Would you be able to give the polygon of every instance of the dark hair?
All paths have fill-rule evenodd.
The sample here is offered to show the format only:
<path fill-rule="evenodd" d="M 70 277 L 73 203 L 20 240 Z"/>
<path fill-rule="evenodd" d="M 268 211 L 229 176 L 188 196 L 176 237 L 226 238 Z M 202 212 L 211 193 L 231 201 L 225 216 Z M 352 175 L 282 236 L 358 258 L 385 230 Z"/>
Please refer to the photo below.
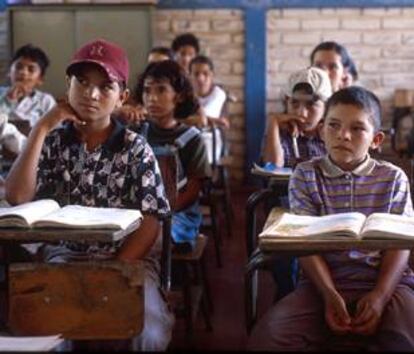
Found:
<path fill-rule="evenodd" d="M 149 77 L 155 80 L 168 80 L 176 93 L 181 95 L 182 99 L 179 103 L 176 104 L 174 114 L 177 119 L 184 119 L 197 112 L 199 105 L 198 100 L 194 92 L 193 87 L 186 73 L 179 64 L 171 60 L 166 60 L 159 62 L 155 62 L 148 65 L 143 73 L 139 77 L 135 91 L 135 98 L 138 103 L 143 104 L 144 82 Z"/>
<path fill-rule="evenodd" d="M 351 75 L 352 76 L 354 81 L 357 81 L 359 76 L 358 73 L 355 63 L 351 57 L 349 57 L 349 65 L 346 67 L 348 71 Z"/>
<path fill-rule="evenodd" d="M 334 93 L 328 100 L 326 104 L 325 110 L 324 117 L 325 118 L 331 108 L 339 104 L 347 104 L 355 106 L 363 110 L 370 115 L 374 128 L 375 132 L 379 131 L 381 127 L 381 106 L 380 102 L 378 98 L 375 94 L 370 91 L 359 86 L 350 86 L 350 87 L 342 89 Z"/>
<path fill-rule="evenodd" d="M 205 64 L 209 66 L 210 70 L 214 72 L 214 65 L 211 59 L 208 57 L 204 55 L 198 55 L 192 59 L 189 65 L 189 71 L 191 72 L 192 65 L 197 64 Z"/>
<path fill-rule="evenodd" d="M 41 75 L 44 76 L 46 72 L 47 67 L 48 67 L 50 62 L 48 57 L 44 51 L 38 47 L 36 47 L 31 44 L 26 44 L 18 49 L 14 54 L 11 60 L 11 64 L 12 63 L 23 57 L 31 60 L 35 62 L 39 65 L 41 71 Z"/>
<path fill-rule="evenodd" d="M 353 72 L 352 74 L 351 70 L 351 66 L 354 72 L 358 75 L 356 72 L 356 67 L 347 50 L 345 47 L 333 41 L 327 41 L 321 43 L 314 48 L 310 56 L 311 65 L 313 65 L 315 55 L 319 51 L 325 50 L 330 51 L 335 51 L 341 58 L 341 62 L 344 68 L 348 70 L 355 79 Z"/>
<path fill-rule="evenodd" d="M 188 45 L 194 47 L 196 53 L 199 53 L 200 49 L 199 45 L 199 41 L 197 37 L 194 34 L 190 33 L 187 33 L 179 35 L 178 36 L 174 38 L 173 42 L 171 47 L 174 52 L 177 52 L 182 46 L 186 46 Z"/>
<path fill-rule="evenodd" d="M 174 55 L 171 49 L 167 47 L 159 46 L 155 47 L 153 47 L 149 52 L 149 54 L 155 53 L 167 56 L 169 60 L 174 60 Z"/>

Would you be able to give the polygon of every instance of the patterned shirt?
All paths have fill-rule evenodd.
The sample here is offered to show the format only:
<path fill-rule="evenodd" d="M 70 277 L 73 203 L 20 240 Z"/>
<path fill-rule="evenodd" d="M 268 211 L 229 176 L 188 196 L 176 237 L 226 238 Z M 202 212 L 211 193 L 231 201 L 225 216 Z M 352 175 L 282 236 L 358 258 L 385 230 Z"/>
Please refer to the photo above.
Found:
<path fill-rule="evenodd" d="M 112 134 L 105 143 L 99 146 L 92 151 L 87 150 L 85 144 L 80 143 L 73 124 L 65 124 L 48 135 L 43 146 L 38 166 L 36 199 L 47 198 L 54 198 L 60 205 L 75 204 L 89 206 L 138 209 L 144 214 L 150 214 L 160 218 L 166 215 L 170 209 L 165 193 L 157 161 L 150 147 L 141 136 L 124 128 L 118 121 L 113 121 L 114 127 Z M 92 253 L 112 253 L 121 245 L 122 241 L 113 245 L 99 245 L 89 246 L 68 242 L 64 242 L 65 246 L 73 250 Z"/>
<path fill-rule="evenodd" d="M 297 139 L 297 143 L 299 152 L 300 160 L 305 161 L 309 160 L 314 157 L 324 156 L 326 152 L 325 144 L 318 135 L 309 137 L 301 135 Z M 298 161 L 295 157 L 293 146 L 293 140 L 291 134 L 290 134 L 284 130 L 280 130 L 280 139 L 284 154 L 284 167 L 294 167 Z"/>
<path fill-rule="evenodd" d="M 292 213 L 304 215 L 326 215 L 347 212 L 360 212 L 367 216 L 375 212 L 379 212 L 414 216 L 408 178 L 400 168 L 387 162 L 374 160 L 368 156 L 366 160 L 353 171 L 343 171 L 331 161 L 328 155 L 324 157 L 315 158 L 307 162 L 300 163 L 296 168 L 289 182 L 289 200 Z M 376 279 L 377 273 L 367 270 L 367 266 L 372 269 L 379 269 L 381 251 L 352 250 L 341 252 L 331 252 L 323 256 L 329 265 L 334 279 L 341 279 L 342 286 L 353 286 L 355 280 L 361 280 Z M 414 285 L 414 279 L 411 271 L 408 267 L 405 274 L 409 283 Z"/>
<path fill-rule="evenodd" d="M 49 94 L 35 89 L 32 94 L 25 97 L 21 100 L 17 102 L 12 102 L 7 98 L 7 94 L 11 87 L 7 86 L 5 87 L 0 87 L 0 112 L 5 113 L 9 115 L 9 121 L 18 120 L 25 120 L 29 121 L 31 126 L 33 127 L 37 121 L 53 108 L 56 103 L 55 99 Z"/>

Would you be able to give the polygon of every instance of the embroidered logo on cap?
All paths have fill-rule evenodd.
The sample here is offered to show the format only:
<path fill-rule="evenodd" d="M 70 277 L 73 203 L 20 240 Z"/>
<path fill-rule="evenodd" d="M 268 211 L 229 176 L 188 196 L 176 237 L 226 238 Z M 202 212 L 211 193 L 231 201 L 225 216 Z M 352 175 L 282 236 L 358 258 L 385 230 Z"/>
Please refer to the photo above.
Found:
<path fill-rule="evenodd" d="M 98 44 L 93 46 L 92 46 L 90 50 L 90 56 L 97 57 L 103 57 L 104 55 L 104 47 L 102 45 Z"/>

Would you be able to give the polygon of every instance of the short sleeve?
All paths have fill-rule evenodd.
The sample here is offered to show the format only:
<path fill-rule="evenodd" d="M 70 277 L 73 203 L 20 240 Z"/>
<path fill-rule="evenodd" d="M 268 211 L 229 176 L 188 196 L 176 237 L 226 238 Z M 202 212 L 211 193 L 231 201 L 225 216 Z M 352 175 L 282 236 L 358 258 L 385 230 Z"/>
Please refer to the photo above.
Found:
<path fill-rule="evenodd" d="M 414 216 L 414 213 L 412 204 L 412 200 L 410 190 L 410 186 L 408 178 L 406 174 L 402 170 L 398 169 L 396 173 L 395 181 L 393 191 L 390 209 L 390 213 L 395 214 L 400 214 L 410 216 Z"/>
<path fill-rule="evenodd" d="M 136 206 L 144 214 L 151 214 L 161 219 L 170 213 L 170 207 L 166 195 L 159 166 L 155 156 L 150 146 L 141 139 L 137 139 L 137 144 L 143 144 L 141 148 L 137 147 L 133 149 L 132 153 L 135 153 L 139 151 L 132 160 L 131 167 L 131 173 L 127 176 L 131 179 L 128 184 L 130 187 L 131 198 Z"/>
<path fill-rule="evenodd" d="M 312 215 L 316 216 L 321 214 L 314 202 L 309 187 L 315 180 L 315 173 L 305 173 L 305 169 L 303 168 L 303 164 L 298 164 L 291 177 L 289 181 L 289 196 L 290 212 L 295 214 L 302 215 Z"/>
<path fill-rule="evenodd" d="M 202 138 L 201 134 L 198 134 L 186 145 L 184 149 L 180 150 L 180 159 L 182 160 L 185 171 L 187 177 L 194 177 L 203 178 L 211 176 L 211 168 L 208 159 L 207 150 L 203 139 Z"/>

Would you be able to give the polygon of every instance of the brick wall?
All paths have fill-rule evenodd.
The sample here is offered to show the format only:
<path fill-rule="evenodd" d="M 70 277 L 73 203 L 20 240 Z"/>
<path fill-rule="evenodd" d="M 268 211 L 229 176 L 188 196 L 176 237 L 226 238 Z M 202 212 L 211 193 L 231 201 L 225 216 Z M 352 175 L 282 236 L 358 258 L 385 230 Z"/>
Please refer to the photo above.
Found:
<path fill-rule="evenodd" d="M 360 74 L 360 84 L 374 91 L 382 100 L 384 107 L 384 126 L 389 128 L 391 120 L 391 107 L 394 90 L 398 88 L 413 88 L 414 74 L 411 69 L 414 65 L 414 8 L 340 9 L 321 9 L 274 9 L 267 12 L 267 107 L 268 111 L 276 111 L 280 105 L 280 90 L 291 72 L 308 64 L 311 50 L 321 41 L 334 40 L 345 45 L 355 60 Z M 238 102 L 230 104 L 232 127 L 229 133 L 229 138 L 233 163 L 230 175 L 237 181 L 242 181 L 245 152 L 244 85 L 244 19 L 242 10 L 223 9 L 219 10 L 155 10 L 153 21 L 154 45 L 169 45 L 174 37 L 178 34 L 191 31 L 200 38 L 203 53 L 212 57 L 216 65 L 216 79 L 238 97 Z M 0 73 L 4 79 L 7 70 L 7 26 L 5 13 L 0 13 Z"/>
<path fill-rule="evenodd" d="M 174 37 L 185 32 L 193 32 L 200 40 L 202 53 L 211 57 L 215 65 L 216 81 L 222 84 L 238 98 L 238 102 L 229 104 L 229 110 L 232 127 L 228 133 L 228 139 L 232 158 L 230 174 L 233 179 L 239 181 L 243 180 L 243 168 L 245 153 L 245 126 L 243 97 L 244 79 L 244 29 L 243 12 L 239 10 L 224 10 L 157 10 L 153 19 L 154 39 L 154 45 L 161 45 L 170 46 Z"/>
<path fill-rule="evenodd" d="M 346 46 L 356 63 L 360 78 L 359 83 L 377 94 L 382 101 L 384 112 L 384 128 L 389 127 L 391 122 L 391 110 L 394 90 L 398 88 L 413 88 L 414 74 L 412 70 L 414 63 L 414 50 L 412 46 L 414 42 L 414 9 L 406 8 L 374 9 L 302 9 L 272 10 L 267 13 L 267 31 L 268 35 L 267 52 L 267 75 L 268 79 L 267 96 L 267 105 L 268 111 L 277 110 L 280 106 L 280 90 L 290 73 L 295 69 L 309 65 L 309 56 L 315 45 L 322 41 L 334 40 Z"/>

